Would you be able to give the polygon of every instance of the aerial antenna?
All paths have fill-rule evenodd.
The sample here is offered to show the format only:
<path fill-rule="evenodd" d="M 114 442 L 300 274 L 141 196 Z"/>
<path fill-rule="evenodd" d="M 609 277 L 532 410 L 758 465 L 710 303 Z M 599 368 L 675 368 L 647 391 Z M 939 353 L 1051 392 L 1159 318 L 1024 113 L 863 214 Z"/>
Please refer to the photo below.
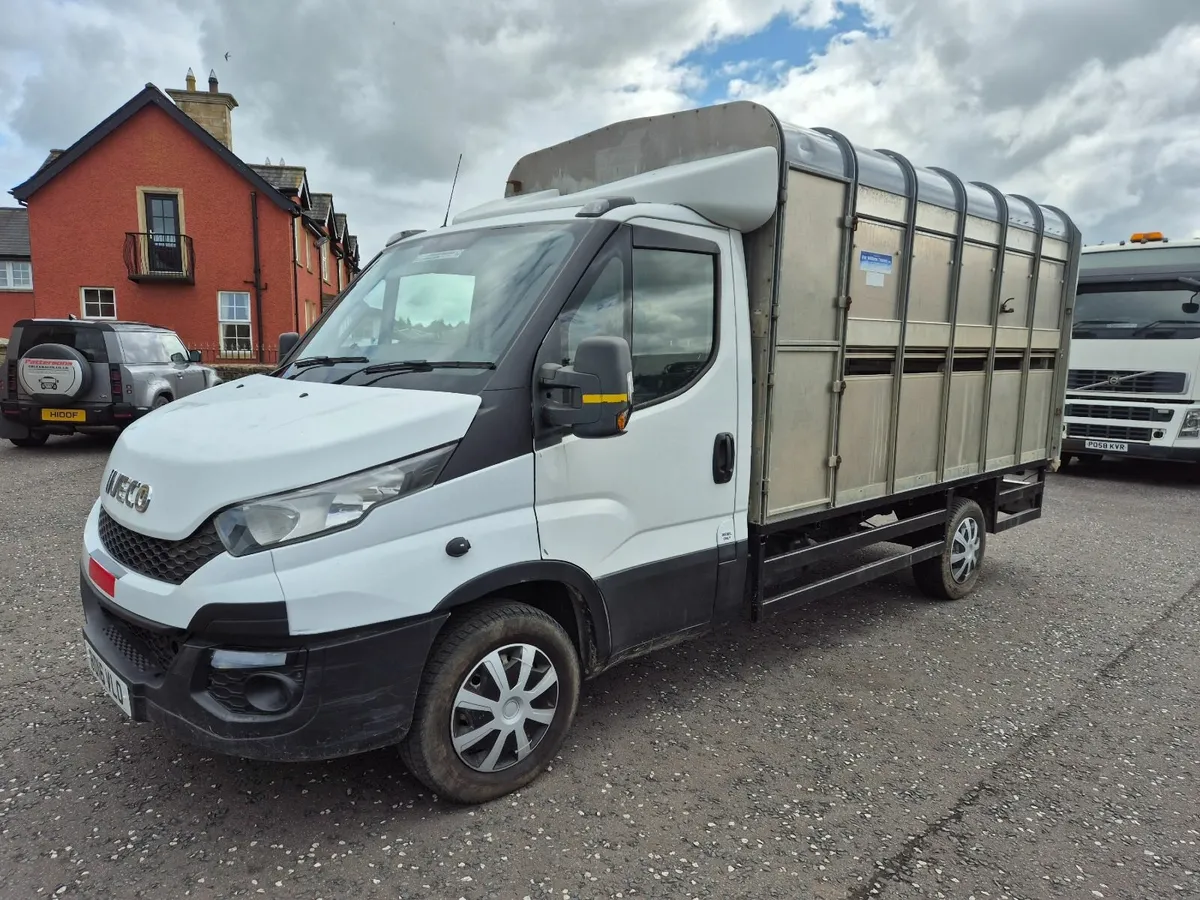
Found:
<path fill-rule="evenodd" d="M 444 218 L 442 227 L 447 227 L 449 213 L 458 176 L 463 154 L 460 152 L 455 172 L 450 191 L 446 212 Z"/>

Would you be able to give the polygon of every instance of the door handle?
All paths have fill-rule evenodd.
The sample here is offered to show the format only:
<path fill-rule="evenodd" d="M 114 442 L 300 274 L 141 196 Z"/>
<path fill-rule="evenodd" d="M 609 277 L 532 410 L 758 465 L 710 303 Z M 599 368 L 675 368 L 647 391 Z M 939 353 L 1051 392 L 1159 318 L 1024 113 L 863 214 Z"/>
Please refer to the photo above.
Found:
<path fill-rule="evenodd" d="M 734 471 L 735 449 L 734 439 L 731 433 L 722 433 L 717 435 L 714 443 L 712 467 L 712 473 L 713 479 L 716 484 L 728 483 L 731 479 Z"/>

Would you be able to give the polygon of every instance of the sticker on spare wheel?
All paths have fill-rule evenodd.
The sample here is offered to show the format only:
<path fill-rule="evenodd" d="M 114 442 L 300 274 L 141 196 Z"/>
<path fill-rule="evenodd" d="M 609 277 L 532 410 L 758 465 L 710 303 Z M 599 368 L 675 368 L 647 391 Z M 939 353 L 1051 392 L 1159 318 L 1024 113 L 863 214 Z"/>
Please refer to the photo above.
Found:
<path fill-rule="evenodd" d="M 18 362 L 18 378 L 23 389 L 30 394 L 58 394 L 69 396 L 73 394 L 81 383 L 83 376 L 82 368 L 75 360 L 26 357 Z"/>

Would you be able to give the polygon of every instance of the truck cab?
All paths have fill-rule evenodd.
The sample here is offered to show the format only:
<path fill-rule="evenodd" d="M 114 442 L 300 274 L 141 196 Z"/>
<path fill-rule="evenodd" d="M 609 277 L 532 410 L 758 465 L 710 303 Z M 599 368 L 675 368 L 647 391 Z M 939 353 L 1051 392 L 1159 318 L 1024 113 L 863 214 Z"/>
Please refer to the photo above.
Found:
<path fill-rule="evenodd" d="M 1200 240 L 1170 241 L 1161 232 L 1141 232 L 1122 242 L 1082 247 L 1066 390 L 1062 462 L 1094 463 L 1103 457 L 1200 462 L 1200 289 Z"/>

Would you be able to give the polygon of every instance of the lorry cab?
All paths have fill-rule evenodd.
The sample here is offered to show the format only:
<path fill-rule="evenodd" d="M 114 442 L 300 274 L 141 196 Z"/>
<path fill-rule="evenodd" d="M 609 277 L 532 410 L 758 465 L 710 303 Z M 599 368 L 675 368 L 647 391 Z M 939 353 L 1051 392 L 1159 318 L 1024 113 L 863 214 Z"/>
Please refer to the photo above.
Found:
<path fill-rule="evenodd" d="M 536 779 L 561 746 L 575 713 L 582 678 L 746 615 L 755 621 L 905 567 L 935 600 L 963 599 L 979 581 L 988 536 L 1040 517 L 1045 473 L 1057 458 L 1065 321 L 1072 303 L 1079 234 L 1064 213 L 882 153 L 855 148 L 839 135 L 787 126 L 758 104 L 736 103 L 617 124 L 520 159 L 501 199 L 458 215 L 449 228 L 397 234 L 305 336 L 284 335 L 279 369 L 205 390 L 128 427 L 115 446 L 84 529 L 80 581 L 88 665 L 124 712 L 217 752 L 275 760 L 327 758 L 395 744 L 411 772 L 442 797 L 464 803 L 494 799 Z M 891 554 L 862 565 L 853 552 L 885 543 Z"/>
<path fill-rule="evenodd" d="M 1069 365 L 1063 439 L 1063 462 L 1094 463 L 1103 457 L 1200 462 L 1200 303 L 1200 240 L 1171 241 L 1160 232 L 1140 232 L 1121 242 L 1082 248 Z"/>

